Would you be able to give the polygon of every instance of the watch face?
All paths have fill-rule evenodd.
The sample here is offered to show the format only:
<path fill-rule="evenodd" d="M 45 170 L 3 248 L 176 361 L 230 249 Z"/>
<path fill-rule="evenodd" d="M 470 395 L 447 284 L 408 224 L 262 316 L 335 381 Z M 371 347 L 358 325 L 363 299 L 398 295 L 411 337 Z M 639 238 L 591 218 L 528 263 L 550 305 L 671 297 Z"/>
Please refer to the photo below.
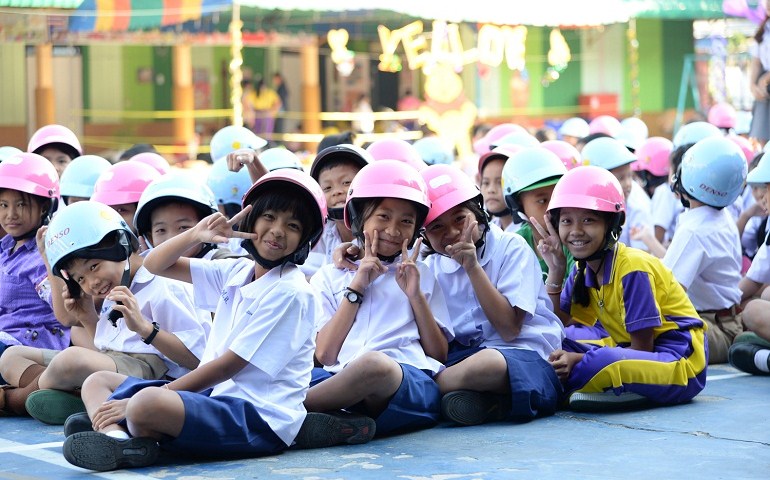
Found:
<path fill-rule="evenodd" d="M 356 292 L 350 291 L 346 291 L 345 296 L 348 301 L 352 303 L 361 303 L 361 300 L 359 296 Z"/>

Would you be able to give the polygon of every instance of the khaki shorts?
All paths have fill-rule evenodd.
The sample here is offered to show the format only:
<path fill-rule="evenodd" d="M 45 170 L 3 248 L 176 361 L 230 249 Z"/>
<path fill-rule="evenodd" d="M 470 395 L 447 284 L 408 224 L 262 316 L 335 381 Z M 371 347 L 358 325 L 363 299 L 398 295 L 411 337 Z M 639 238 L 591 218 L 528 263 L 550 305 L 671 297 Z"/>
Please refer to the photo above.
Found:
<path fill-rule="evenodd" d="M 734 338 L 743 331 L 742 317 L 741 313 L 722 314 L 714 312 L 699 312 L 699 316 L 708 326 L 706 333 L 708 338 L 709 358 L 709 364 L 724 363 L 728 361 L 728 351 L 733 342 Z"/>
<path fill-rule="evenodd" d="M 167 372 L 168 368 L 164 361 L 159 356 L 154 354 L 128 353 L 113 351 L 100 352 L 110 357 L 116 363 L 116 372 L 129 376 L 150 380 L 164 379 Z M 43 357 L 44 366 L 48 366 L 52 360 L 61 351 L 57 350 L 41 349 Z"/>

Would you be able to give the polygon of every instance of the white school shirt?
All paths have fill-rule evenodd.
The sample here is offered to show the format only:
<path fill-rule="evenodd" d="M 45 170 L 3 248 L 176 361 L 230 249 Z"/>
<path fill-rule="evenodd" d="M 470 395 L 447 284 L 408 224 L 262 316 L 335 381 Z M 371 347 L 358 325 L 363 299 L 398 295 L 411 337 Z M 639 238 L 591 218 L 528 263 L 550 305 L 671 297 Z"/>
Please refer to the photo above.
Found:
<path fill-rule="evenodd" d="M 506 232 L 515 233 L 520 229 L 524 220 L 515 214 L 514 215 L 513 220 L 504 231 Z M 490 219 L 490 225 L 494 225 L 501 229 L 502 229 L 500 217 L 494 216 Z"/>
<path fill-rule="evenodd" d="M 395 274 L 400 258 L 391 264 L 384 263 L 388 270 L 373 281 L 366 290 L 352 326 L 338 354 L 337 363 L 323 368 L 334 373 L 338 372 L 353 360 L 370 351 L 378 351 L 384 353 L 397 362 L 407 364 L 436 374 L 444 368 L 442 363 L 426 355 L 421 345 L 418 330 L 413 311 L 407 297 L 396 282 Z M 320 321 L 316 326 L 316 331 L 320 331 L 331 319 L 342 302 L 348 302 L 343 296 L 357 271 L 337 269 L 334 265 L 325 265 L 311 278 L 310 285 L 320 294 L 323 313 Z M 454 337 L 444 295 L 432 272 L 424 262 L 416 261 L 420 274 L 420 285 L 436 321 L 449 343 Z"/>
<path fill-rule="evenodd" d="M 512 305 L 524 311 L 525 315 L 520 334 L 511 342 L 505 341 L 488 319 L 481 306 L 467 274 L 461 265 L 453 259 L 436 253 L 426 259 L 426 264 L 433 270 L 444 293 L 456 340 L 463 345 L 499 348 L 519 348 L 533 350 L 546 360 L 552 351 L 561 348 L 564 333 L 560 320 L 553 312 L 552 304 L 543 284 L 541 267 L 534 252 L 520 235 L 503 232 L 496 226 L 491 225 L 483 246 L 477 250 L 480 265 L 495 287 Z"/>
<path fill-rule="evenodd" d="M 298 266 L 300 269 L 308 278 L 315 274 L 322 266 L 333 262 L 333 251 L 342 243 L 342 239 L 339 234 L 335 221 L 329 220 L 325 225 L 321 236 L 316 244 L 310 252 L 303 265 Z"/>
<path fill-rule="evenodd" d="M 718 310 L 728 308 L 741 302 L 741 291 L 737 286 L 741 278 L 742 258 L 740 239 L 737 228 L 731 216 L 725 209 L 719 210 L 709 206 L 702 206 L 697 208 L 689 209 L 681 215 L 677 230 L 663 260 L 664 265 L 671 269 L 675 277 L 687 290 L 687 294 L 697 311 Z"/>
<path fill-rule="evenodd" d="M 253 404 L 260 416 L 287 445 L 291 445 L 305 419 L 306 411 L 303 404 L 310 381 L 315 345 L 314 326 L 320 313 L 318 300 L 301 271 L 293 263 L 274 268 L 253 282 L 254 260 L 240 258 L 208 261 L 191 258 L 190 267 L 196 302 L 200 307 L 216 310 L 212 331 L 201 361 L 202 366 L 229 351 L 250 362 L 231 378 L 213 387 L 211 397 L 228 396 L 240 398 Z"/>
<path fill-rule="evenodd" d="M 625 213 L 625 223 L 620 233 L 619 241 L 629 246 L 647 251 L 648 249 L 642 240 L 631 240 L 631 231 L 632 227 L 646 227 L 649 229 L 653 228 L 652 223 L 650 210 L 651 206 L 651 202 L 649 197 L 641 186 L 633 180 L 631 192 L 626 200 Z"/>
<path fill-rule="evenodd" d="M 752 262 L 750 267 L 745 276 L 751 280 L 761 284 L 770 283 L 770 253 L 768 250 L 768 246 L 765 240 L 758 250 Z"/>
<path fill-rule="evenodd" d="M 160 329 L 176 336 L 199 360 L 204 350 L 211 322 L 210 313 L 196 308 L 193 301 L 193 290 L 190 284 L 154 275 L 142 266 L 136 272 L 129 287 L 137 301 L 142 315 L 146 320 L 158 323 Z M 104 300 L 100 313 L 100 318 L 96 326 L 94 345 L 100 351 L 113 351 L 127 353 L 155 354 L 161 357 L 169 369 L 167 375 L 173 378 L 179 378 L 190 370 L 179 366 L 159 352 L 154 346 L 145 344 L 138 334 L 128 329 L 123 318 L 118 319 L 115 328 L 107 318 L 115 303 L 110 300 Z"/>
<path fill-rule="evenodd" d="M 741 238 L 741 244 L 746 255 L 753 258 L 756 254 L 758 250 L 758 238 L 760 235 L 763 240 L 766 239 L 770 222 L 765 222 L 765 226 L 764 231 L 760 232 L 759 230 L 766 217 L 762 216 L 754 216 L 747 221 Z"/>
<path fill-rule="evenodd" d="M 755 203 L 750 185 L 745 185 L 744 189 L 734 202 L 726 207 L 725 208 L 731 215 L 736 222 L 743 211 Z"/>
<path fill-rule="evenodd" d="M 651 201 L 651 209 L 652 227 L 659 226 L 665 230 L 664 241 L 669 241 L 674 235 L 679 217 L 684 210 L 680 200 L 676 197 L 668 183 L 664 183 L 655 188 Z"/>

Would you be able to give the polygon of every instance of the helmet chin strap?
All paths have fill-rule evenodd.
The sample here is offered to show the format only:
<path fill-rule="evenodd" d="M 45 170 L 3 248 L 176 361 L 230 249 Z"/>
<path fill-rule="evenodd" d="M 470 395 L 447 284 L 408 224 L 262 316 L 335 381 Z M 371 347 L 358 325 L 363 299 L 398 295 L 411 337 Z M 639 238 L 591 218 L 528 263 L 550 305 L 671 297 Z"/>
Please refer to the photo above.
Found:
<path fill-rule="evenodd" d="M 334 220 L 336 221 L 343 220 L 344 218 L 344 207 L 336 207 L 334 208 L 329 208 L 327 209 L 328 215 L 327 215 L 330 220 Z"/>
<path fill-rule="evenodd" d="M 251 240 L 247 239 L 241 240 L 241 247 L 249 253 L 260 266 L 268 270 L 282 265 L 286 263 L 290 260 L 290 256 L 284 257 L 278 260 L 270 260 L 266 259 L 259 254 L 256 248 L 253 244 Z"/>
<path fill-rule="evenodd" d="M 492 216 L 497 217 L 501 217 L 510 216 L 511 214 L 511 210 L 506 207 L 502 210 L 496 212 L 486 211 Z"/>
<path fill-rule="evenodd" d="M 121 280 L 121 286 L 130 287 L 130 257 L 126 259 L 126 263 L 123 274 Z M 114 327 L 117 327 L 117 320 L 123 317 L 123 313 L 117 310 L 113 309 L 108 313 L 108 319 Z M 117 305 L 122 305 L 124 304 L 118 300 Z"/>

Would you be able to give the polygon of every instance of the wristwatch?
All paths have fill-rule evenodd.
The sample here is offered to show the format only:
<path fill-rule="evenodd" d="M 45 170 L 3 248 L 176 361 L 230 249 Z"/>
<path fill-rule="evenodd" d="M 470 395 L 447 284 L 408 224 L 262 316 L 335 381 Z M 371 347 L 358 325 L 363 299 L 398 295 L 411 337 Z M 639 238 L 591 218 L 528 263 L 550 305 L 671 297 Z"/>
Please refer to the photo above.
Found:
<path fill-rule="evenodd" d="M 348 287 L 345 291 L 344 296 L 350 303 L 355 304 L 361 304 L 363 300 L 363 295 L 362 293 Z"/>

